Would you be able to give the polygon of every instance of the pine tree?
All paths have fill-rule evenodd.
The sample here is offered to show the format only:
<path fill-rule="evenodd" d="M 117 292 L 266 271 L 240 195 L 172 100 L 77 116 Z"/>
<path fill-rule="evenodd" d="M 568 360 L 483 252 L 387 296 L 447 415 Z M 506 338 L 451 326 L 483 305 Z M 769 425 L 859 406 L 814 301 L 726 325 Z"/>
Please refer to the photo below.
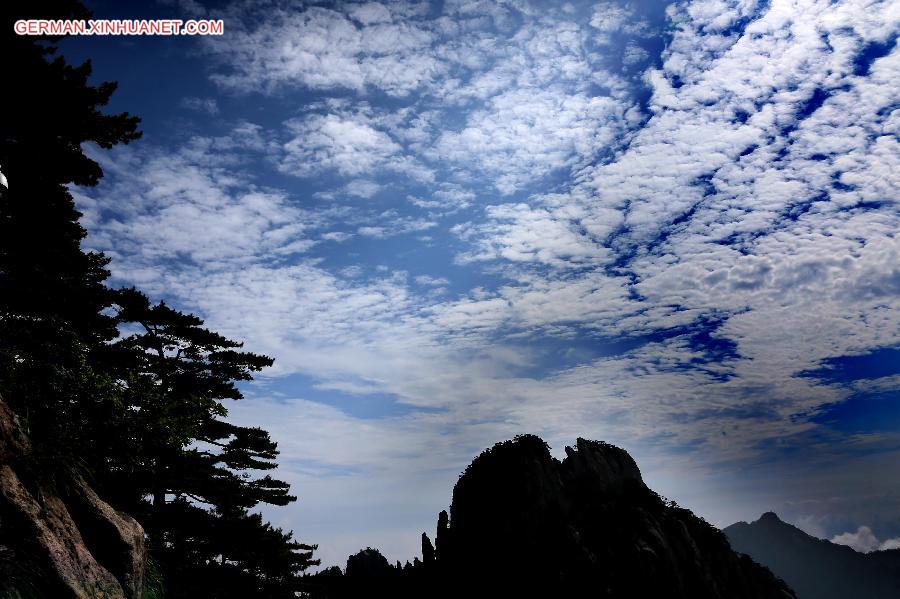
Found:
<path fill-rule="evenodd" d="M 116 87 L 115 83 L 89 84 L 90 62 L 74 68 L 55 55 L 57 40 L 18 36 L 13 33 L 12 21 L 25 14 L 25 4 L 4 2 L 0 52 L 4 57 L 4 79 L 10 84 L 4 91 L 5 115 L 0 128 L 0 167 L 10 185 L 0 201 L 0 389 L 28 426 L 38 454 L 46 456 L 46 464 L 71 464 L 77 449 L 93 448 L 90 437 L 97 431 L 87 424 L 113 411 L 110 382 L 96 371 L 96 354 L 116 334 L 115 323 L 104 311 L 111 303 L 106 285 L 108 259 L 100 253 L 82 251 L 81 243 L 86 234 L 66 184 L 94 185 L 102 175 L 100 167 L 83 153 L 80 145 L 90 141 L 104 148 L 138 139 L 137 118 L 127 114 L 108 115 L 101 112 Z M 82 18 L 87 13 L 77 2 L 28 3 L 28 17 Z M 89 461 L 91 456 L 79 454 L 79 459 Z"/>
<path fill-rule="evenodd" d="M 154 551 L 178 596 L 192 596 L 193 580 L 205 579 L 214 571 L 210 584 L 223 583 L 222 594 L 242 587 L 237 578 L 252 584 L 285 590 L 297 585 L 299 573 L 314 563 L 310 556 L 313 547 L 292 542 L 292 538 L 247 512 L 261 504 L 284 505 L 297 499 L 289 494 L 289 485 L 268 475 L 252 477 L 251 473 L 275 469 L 278 450 L 268 433 L 260 428 L 239 426 L 226 421 L 227 410 L 222 400 L 239 400 L 243 397 L 235 382 L 249 380 L 254 372 L 272 364 L 271 358 L 239 350 L 241 345 L 203 327 L 203 320 L 160 303 L 152 305 L 148 298 L 133 288 L 117 293 L 118 318 L 123 325 L 137 325 L 141 330 L 116 342 L 112 348 L 117 359 L 116 379 L 123 383 L 127 418 L 124 425 L 131 448 L 113 455 L 127 456 L 123 463 L 111 464 L 108 490 L 128 489 L 131 496 L 118 498 L 135 513 L 144 515 Z M 273 586 L 271 579 L 287 581 Z"/>
<path fill-rule="evenodd" d="M 313 549 L 249 511 L 262 503 L 284 505 L 294 500 L 286 483 L 260 473 L 276 468 L 277 447 L 265 430 L 228 423 L 223 400 L 242 398 L 237 385 L 273 361 L 267 357 L 241 351 L 239 344 L 203 327 L 199 318 L 151 301 L 137 290 L 110 290 L 106 255 L 81 249 L 85 232 L 67 184 L 96 185 L 103 172 L 80 148 L 87 141 L 104 148 L 138 139 L 137 118 L 125 113 L 110 116 L 102 112 L 117 84 L 89 85 L 90 62 L 75 68 L 56 56 L 56 39 L 15 36 L 12 25 L 16 18 L 86 18 L 90 15 L 77 1 L 53 1 L 0 4 L 0 52 L 11 59 L 4 62 L 5 117 L 0 125 L 0 167 L 10 186 L 0 190 L 0 392 L 24 421 L 35 447 L 35 471 L 52 479 L 71 475 L 74 467 L 90 478 L 106 500 L 138 517 L 152 538 L 151 556 L 161 570 L 167 597 L 295 597 L 301 573 L 313 563 Z M 138 333 L 121 337 L 119 331 L 136 328 Z"/>

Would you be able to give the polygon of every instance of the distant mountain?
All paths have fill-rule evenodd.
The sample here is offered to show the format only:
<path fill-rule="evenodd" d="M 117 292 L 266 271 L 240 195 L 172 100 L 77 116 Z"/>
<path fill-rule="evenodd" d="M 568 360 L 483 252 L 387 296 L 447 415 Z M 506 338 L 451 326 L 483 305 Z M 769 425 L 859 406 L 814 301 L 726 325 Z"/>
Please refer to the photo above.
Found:
<path fill-rule="evenodd" d="M 768 568 L 792 587 L 800 599 L 844 599 L 856 597 L 871 599 L 900 599 L 900 549 L 862 554 L 849 547 L 816 538 L 781 520 L 773 512 L 768 512 L 752 523 L 739 522 L 724 529 L 733 549 L 747 555 Z"/>
<path fill-rule="evenodd" d="M 413 597 L 573 597 L 614 598 L 663 597 L 670 599 L 787 599 L 796 597 L 786 584 L 751 559 L 732 551 L 724 534 L 685 509 L 666 502 L 644 484 L 639 469 L 628 452 L 605 443 L 578 439 L 574 448 L 566 448 L 567 457 L 561 461 L 552 457 L 545 442 L 536 436 L 520 436 L 483 452 L 463 473 L 454 488 L 450 512 L 440 513 L 435 546 L 423 535 L 423 559 L 405 567 L 391 567 L 375 550 L 367 549 L 348 559 L 346 575 L 338 576 L 333 570 L 315 580 L 320 597 L 354 597 L 365 591 L 376 596 Z"/>

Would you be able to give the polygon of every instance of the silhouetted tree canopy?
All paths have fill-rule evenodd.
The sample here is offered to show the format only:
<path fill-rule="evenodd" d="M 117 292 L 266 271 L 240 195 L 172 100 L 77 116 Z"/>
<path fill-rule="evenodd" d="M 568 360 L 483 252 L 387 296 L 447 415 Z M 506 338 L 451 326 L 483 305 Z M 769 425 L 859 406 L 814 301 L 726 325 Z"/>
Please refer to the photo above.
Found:
<path fill-rule="evenodd" d="M 106 285 L 108 259 L 100 253 L 82 251 L 81 243 L 86 234 L 66 184 L 95 185 L 102 174 L 99 166 L 85 155 L 81 145 L 88 142 L 108 147 L 138 139 L 137 118 L 127 114 L 108 115 L 101 112 L 116 87 L 114 83 L 89 84 L 90 62 L 74 68 L 57 55 L 56 39 L 14 35 L 12 21 L 22 16 L 85 17 L 86 10 L 76 2 L 3 3 L 2 55 L 8 58 L 4 63 L 4 78 L 9 84 L 4 91 L 5 115 L 0 132 L 0 165 L 10 184 L 0 202 L 0 386 L 27 424 L 39 450 L 50 459 L 86 450 L 96 434 L 89 422 L 110 413 L 111 383 L 98 368 L 99 355 L 117 334 L 115 320 L 106 311 L 113 299 Z"/>
<path fill-rule="evenodd" d="M 19 18 L 89 18 L 89 12 L 77 1 L 3 2 L 1 39 L 6 87 L 2 92 L 6 112 L 0 128 L 0 168 L 9 181 L 9 189 L 0 187 L 0 391 L 23 421 L 35 446 L 32 469 L 51 483 L 77 473 L 88 476 L 108 502 L 138 518 L 151 540 L 151 556 L 168 597 L 295 597 L 315 547 L 294 540 L 292 534 L 273 527 L 252 511 L 261 504 L 285 505 L 295 500 L 288 484 L 265 473 L 277 467 L 278 446 L 263 429 L 228 423 L 225 401 L 243 399 L 238 384 L 273 363 L 271 358 L 241 350 L 242 345 L 204 327 L 201 318 L 151 300 L 137 289 L 110 289 L 107 256 L 81 248 L 86 235 L 68 185 L 96 185 L 104 173 L 81 149 L 85 142 L 108 148 L 140 138 L 137 116 L 102 112 L 116 88 L 115 82 L 91 83 L 91 62 L 73 67 L 58 55 L 57 38 L 14 35 L 12 23 Z"/>

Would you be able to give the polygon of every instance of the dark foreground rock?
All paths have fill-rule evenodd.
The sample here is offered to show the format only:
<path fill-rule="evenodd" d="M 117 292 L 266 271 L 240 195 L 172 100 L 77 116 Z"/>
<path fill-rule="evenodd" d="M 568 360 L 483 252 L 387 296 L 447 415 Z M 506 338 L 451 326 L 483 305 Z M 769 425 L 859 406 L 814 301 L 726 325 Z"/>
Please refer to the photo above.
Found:
<path fill-rule="evenodd" d="M 843 599 L 851 597 L 864 597 L 868 599 L 895 599 L 900 597 L 900 549 L 879 551 L 864 554 L 847 547 L 814 537 L 783 521 L 774 513 L 768 512 L 752 523 L 740 522 L 723 529 L 734 549 L 746 554 L 769 568 L 793 587 L 801 599 Z"/>
<path fill-rule="evenodd" d="M 608 444 L 579 439 L 563 461 L 555 460 L 542 440 L 533 436 L 521 436 L 485 451 L 466 469 L 455 486 L 449 515 L 440 513 L 433 558 L 429 558 L 431 540 L 423 537 L 423 562 L 370 577 L 353 576 L 348 562 L 348 575 L 315 579 L 319 596 L 342 597 L 356 596 L 364 590 L 401 596 L 480 597 L 524 596 L 617 598 L 652 597 L 704 599 L 786 599 L 795 596 L 785 583 L 749 558 L 732 551 L 725 535 L 687 510 L 666 502 L 644 485 L 637 465 L 625 451 Z"/>
<path fill-rule="evenodd" d="M 134 519 L 117 511 L 101 500 L 81 478 L 76 477 L 51 489 L 35 476 L 28 462 L 31 446 L 16 417 L 0 397 L 0 597 L 41 597 L 89 599 L 137 599 L 143 596 L 143 586 L 145 554 L 143 529 Z"/>

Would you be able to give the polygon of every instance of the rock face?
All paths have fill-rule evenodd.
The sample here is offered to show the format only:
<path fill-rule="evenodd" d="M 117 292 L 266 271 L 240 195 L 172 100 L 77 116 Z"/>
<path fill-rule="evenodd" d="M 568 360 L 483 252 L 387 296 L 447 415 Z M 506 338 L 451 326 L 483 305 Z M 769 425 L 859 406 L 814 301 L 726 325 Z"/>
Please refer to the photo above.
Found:
<path fill-rule="evenodd" d="M 591 597 L 640 597 L 750 599 L 794 597 L 793 592 L 769 571 L 731 550 L 725 535 L 687 510 L 666 503 L 644 485 L 638 467 L 626 451 L 605 443 L 579 439 L 562 462 L 553 458 L 543 440 L 533 436 L 524 436 L 497 445 L 474 460 L 455 485 L 448 524 L 438 530 L 438 565 L 443 571 L 466 572 L 470 580 L 496 580 L 499 587 L 518 586 L 573 592 L 589 589 Z"/>
<path fill-rule="evenodd" d="M 30 443 L 14 413 L 8 407 L 0 396 L 0 464 L 6 464 L 30 453 L 31 449 Z"/>
<path fill-rule="evenodd" d="M 113 573 L 123 589 L 126 597 L 139 599 L 143 596 L 144 576 L 147 556 L 144 529 L 134 518 L 116 510 L 106 503 L 82 479 L 75 480 L 73 492 L 66 495 L 67 505 L 79 526 L 83 537 L 96 559 Z"/>
<path fill-rule="evenodd" d="M 791 585 L 801 599 L 841 599 L 849 597 L 865 597 L 869 599 L 884 599 L 900 597 L 900 550 L 886 550 L 864 554 L 847 547 L 816 538 L 783 521 L 774 513 L 768 512 L 752 523 L 740 522 L 723 529 L 735 550 L 746 554 L 767 567 Z"/>
<path fill-rule="evenodd" d="M 39 596 L 86 599 L 137 599 L 142 596 L 145 557 L 143 528 L 134 520 L 108 506 L 80 477 L 69 481 L 64 492 L 51 490 L 29 473 L 28 460 L 30 444 L 16 417 L 0 397 L 0 569 L 0 596 Z"/>

